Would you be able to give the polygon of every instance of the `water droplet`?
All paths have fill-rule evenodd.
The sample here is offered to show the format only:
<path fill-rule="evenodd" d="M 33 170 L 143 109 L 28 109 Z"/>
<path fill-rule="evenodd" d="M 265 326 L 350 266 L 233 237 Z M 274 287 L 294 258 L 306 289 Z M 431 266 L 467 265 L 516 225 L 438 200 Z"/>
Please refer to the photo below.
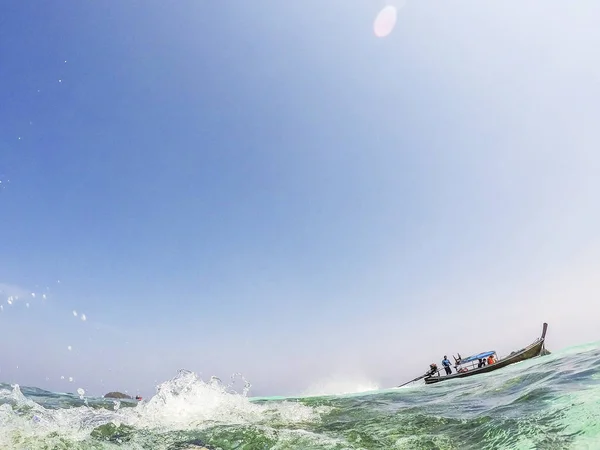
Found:
<path fill-rule="evenodd" d="M 69 377 L 69 382 L 73 382 L 74 381 L 73 377 Z"/>
<path fill-rule="evenodd" d="M 374 32 L 377 37 L 384 37 L 390 34 L 393 30 L 396 24 L 397 18 L 397 10 L 395 6 L 389 5 L 381 10 L 376 17 L 373 27 L 374 28 Z"/>
<path fill-rule="evenodd" d="M 26 306 L 27 309 L 28 307 L 29 309 L 30 305 L 27 301 Z"/>
<path fill-rule="evenodd" d="M 73 315 L 73 316 L 77 317 L 78 315 L 77 311 L 75 310 L 72 311 Z"/>
<path fill-rule="evenodd" d="M 60 79 L 57 81 L 60 83 L 62 83 L 62 80 Z"/>
<path fill-rule="evenodd" d="M 18 140 L 21 140 L 21 137 L 18 137 Z"/>
<path fill-rule="evenodd" d="M 43 294 L 42 297 L 45 301 L 46 298 L 46 294 Z"/>
<path fill-rule="evenodd" d="M 83 397 L 85 393 L 85 390 L 82 388 L 78 388 L 77 390 L 77 394 L 78 393 L 80 397 Z"/>
<path fill-rule="evenodd" d="M 13 298 L 11 295 L 9 298 L 8 296 L 7 303 L 10 305 L 14 304 L 13 303 Z"/>
<path fill-rule="evenodd" d="M 35 293 L 31 293 L 31 295 L 34 299 L 36 296 L 36 294 Z"/>
<path fill-rule="evenodd" d="M 86 321 L 87 319 L 86 315 L 85 314 L 81 314 L 81 319 L 82 321 Z"/>
<path fill-rule="evenodd" d="M 68 351 L 72 351 L 72 346 L 70 345 L 67 347 Z"/>
<path fill-rule="evenodd" d="M 62 380 L 64 380 L 65 378 L 62 374 L 60 378 Z"/>

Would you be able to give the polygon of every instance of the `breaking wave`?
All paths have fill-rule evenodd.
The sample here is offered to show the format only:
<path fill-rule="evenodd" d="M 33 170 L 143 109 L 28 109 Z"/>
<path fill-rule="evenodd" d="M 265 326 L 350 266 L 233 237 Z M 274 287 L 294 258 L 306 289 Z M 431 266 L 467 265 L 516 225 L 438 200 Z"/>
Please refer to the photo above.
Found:
<path fill-rule="evenodd" d="M 274 423 L 279 428 L 291 427 L 290 434 L 299 424 L 319 421 L 321 415 L 328 407 L 313 408 L 294 401 L 271 403 L 256 403 L 246 397 L 246 392 L 236 393 L 215 377 L 206 383 L 193 372 L 181 370 L 176 377 L 158 386 L 156 394 L 149 400 L 134 404 L 117 400 L 78 398 L 74 396 L 64 396 L 58 399 L 70 405 L 61 408 L 57 402 L 50 402 L 50 406 L 45 407 L 26 397 L 18 385 L 0 387 L 0 448 L 25 448 L 29 449 L 61 447 L 65 442 L 71 442 L 70 448 L 89 448 L 89 439 L 99 442 L 126 443 L 138 445 L 132 448 L 145 448 L 144 433 L 191 432 L 196 435 L 204 430 L 222 427 L 242 429 L 250 427 L 260 429 L 262 433 L 275 433 Z M 156 448 L 168 448 L 170 438 L 166 439 L 162 446 L 153 439 Z M 38 395 L 44 391 L 34 389 L 29 391 Z M 73 447 L 79 442 L 82 447 Z"/>

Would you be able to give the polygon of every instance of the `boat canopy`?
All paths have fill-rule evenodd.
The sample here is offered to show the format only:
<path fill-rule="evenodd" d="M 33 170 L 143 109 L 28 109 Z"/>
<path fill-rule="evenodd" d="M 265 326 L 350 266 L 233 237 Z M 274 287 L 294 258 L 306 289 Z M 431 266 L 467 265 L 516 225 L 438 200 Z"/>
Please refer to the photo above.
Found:
<path fill-rule="evenodd" d="M 489 352 L 484 352 L 479 354 L 470 356 L 466 358 L 464 358 L 460 360 L 460 364 L 462 364 L 480 359 L 486 358 L 496 353 L 495 351 L 487 351 Z"/>

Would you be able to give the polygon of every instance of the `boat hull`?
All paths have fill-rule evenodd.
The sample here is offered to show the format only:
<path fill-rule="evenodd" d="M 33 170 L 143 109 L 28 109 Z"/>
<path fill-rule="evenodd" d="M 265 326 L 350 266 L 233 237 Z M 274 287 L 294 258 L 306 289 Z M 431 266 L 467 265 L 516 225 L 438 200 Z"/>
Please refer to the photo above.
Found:
<path fill-rule="evenodd" d="M 433 384 L 449 380 L 468 377 L 494 371 L 515 363 L 527 360 L 546 353 L 544 347 L 547 324 L 544 323 L 542 334 L 540 338 L 525 348 L 518 351 L 492 364 L 464 372 L 441 376 L 441 375 L 426 377 L 424 380 L 426 384 Z"/>

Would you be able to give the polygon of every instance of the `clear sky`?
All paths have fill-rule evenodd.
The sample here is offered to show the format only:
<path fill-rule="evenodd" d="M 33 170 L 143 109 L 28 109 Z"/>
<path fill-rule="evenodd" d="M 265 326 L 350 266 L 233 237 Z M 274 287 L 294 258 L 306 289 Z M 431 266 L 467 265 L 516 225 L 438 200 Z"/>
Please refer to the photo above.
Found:
<path fill-rule="evenodd" d="M 549 321 L 549 349 L 600 339 L 597 322 L 600 311 L 600 120 L 599 1 L 389 1 L 399 9 L 394 30 L 385 37 L 377 37 L 373 24 L 385 1 L 121 1 L 46 2 L 19 0 L 0 4 L 0 182 L 0 380 L 67 392 L 82 387 L 99 395 L 110 389 L 152 393 L 155 381 L 165 381 L 182 368 L 225 378 L 238 371 L 251 381 L 255 395 L 297 393 L 324 379 L 369 380 L 385 387 L 415 376 L 446 354 L 492 349 L 507 353 L 537 338 L 543 321 Z"/>

